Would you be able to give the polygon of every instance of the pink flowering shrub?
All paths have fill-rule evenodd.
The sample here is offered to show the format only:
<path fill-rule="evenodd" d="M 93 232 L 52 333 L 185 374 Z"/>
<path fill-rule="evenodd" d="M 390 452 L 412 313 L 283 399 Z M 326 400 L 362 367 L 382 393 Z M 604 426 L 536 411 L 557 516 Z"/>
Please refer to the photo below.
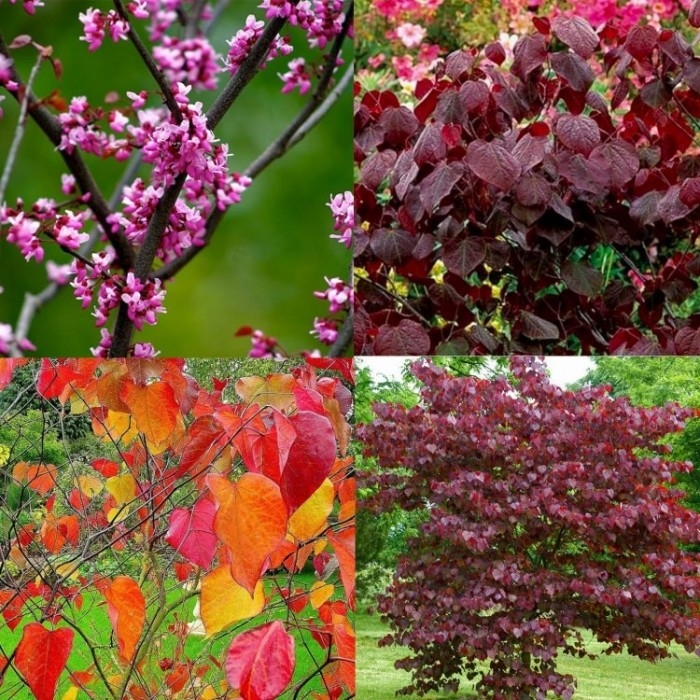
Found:
<path fill-rule="evenodd" d="M 297 3 L 275 0 L 263 0 L 223 46 L 212 45 L 206 30 L 216 19 L 216 6 L 192 0 L 115 0 L 112 9 L 91 7 L 76 14 L 81 30 L 80 38 L 88 52 L 111 51 L 113 43 L 131 43 L 143 61 L 144 75 L 125 95 L 110 92 L 101 105 L 81 94 L 64 100 L 57 91 L 48 99 L 33 95 L 33 77 L 20 74 L 13 52 L 35 48 L 38 67 L 50 61 L 58 80 L 63 68 L 50 47 L 41 46 L 26 35 L 14 38 L 0 35 L 0 86 L 42 130 L 67 167 L 59 186 L 66 199 L 41 198 L 34 202 L 6 200 L 7 183 L 17 158 L 15 150 L 9 154 L 0 181 L 0 236 L 18 249 L 27 262 L 43 263 L 51 243 L 73 257 L 69 267 L 47 260 L 47 275 L 53 286 L 69 286 L 81 308 L 90 310 L 101 337 L 92 351 L 97 356 L 151 355 L 157 351 L 148 343 L 134 343 L 134 334 L 155 323 L 165 311 L 167 285 L 210 241 L 227 210 L 239 203 L 257 175 L 319 122 L 342 91 L 331 88 L 349 86 L 351 67 L 343 65 L 342 48 L 352 37 L 352 0 L 305 0 Z M 242 173 L 229 168 L 230 147 L 217 136 L 217 127 L 240 94 L 270 62 L 280 81 L 280 92 L 308 95 L 298 118 Z M 105 200 L 91 171 L 92 158 L 123 163 L 124 177 L 114 204 Z M 18 354 L 31 347 L 26 324 L 15 327 L 3 323 L 0 354 Z M 343 306 L 342 291 L 329 283 L 328 298 L 335 314 Z M 298 49 L 300 38 L 313 53 L 310 58 L 288 56 Z M 30 15 L 44 5 L 36 0 L 22 4 Z M 17 144 L 24 135 L 21 122 L 16 128 Z M 327 340 L 332 334 L 325 327 L 318 334 Z M 200 91 L 219 91 L 209 98 L 200 96 Z"/>

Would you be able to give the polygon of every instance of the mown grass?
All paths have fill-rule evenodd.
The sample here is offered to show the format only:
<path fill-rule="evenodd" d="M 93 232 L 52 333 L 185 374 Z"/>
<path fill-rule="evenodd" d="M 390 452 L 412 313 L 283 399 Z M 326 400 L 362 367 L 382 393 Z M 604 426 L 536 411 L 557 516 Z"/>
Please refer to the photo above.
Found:
<path fill-rule="evenodd" d="M 700 696 L 700 657 L 685 652 L 681 647 L 674 646 L 674 657 L 652 664 L 624 654 L 598 657 L 595 661 L 562 656 L 558 665 L 561 672 L 573 675 L 579 681 L 574 700 L 697 700 Z M 398 647 L 378 648 L 377 641 L 387 633 L 387 628 L 374 616 L 359 614 L 357 618 L 357 697 L 363 700 L 389 700 L 396 697 L 395 691 L 411 682 L 409 673 L 393 668 L 394 661 L 407 655 L 406 650 Z M 460 700 L 478 698 L 466 678 L 461 685 L 459 694 L 431 694 L 423 697 L 430 700 Z M 588 648 L 595 653 L 604 647 L 587 635 Z"/>
<path fill-rule="evenodd" d="M 227 649 L 234 637 L 245 630 L 275 619 L 284 619 L 288 615 L 286 605 L 280 605 L 246 622 L 237 623 L 208 639 L 201 636 L 187 636 L 184 653 L 182 657 L 176 655 L 177 636 L 167 628 L 178 620 L 188 622 L 192 621 L 196 597 L 191 597 L 164 620 L 149 652 L 145 657 L 145 664 L 157 664 L 159 660 L 176 656 L 180 660 L 193 660 L 196 665 L 208 664 L 212 667 L 209 678 L 221 678 L 223 673 L 214 666 L 210 656 L 223 665 Z M 106 658 L 113 658 L 116 662 L 111 671 L 118 671 L 119 665 L 116 661 L 116 646 L 103 597 L 93 592 L 85 592 L 80 611 L 74 605 L 66 613 L 96 649 L 97 656 L 102 664 Z M 293 683 L 305 678 L 315 668 L 325 660 L 326 652 L 313 640 L 309 632 L 294 630 L 297 659 Z M 34 700 L 33 695 L 11 667 L 0 686 L 0 700 Z M 88 670 L 93 662 L 89 645 L 77 632 L 66 668 L 71 672 Z M 28 611 L 19 626 L 12 632 L 0 617 L 0 655 L 9 655 L 21 640 L 23 627 L 34 619 Z M 184 594 L 181 585 L 168 580 L 167 605 L 175 603 Z M 316 578 L 311 574 L 303 573 L 294 577 L 294 586 L 308 589 Z M 55 697 L 60 700 L 71 685 L 67 672 L 61 676 Z M 110 697 L 102 682 L 98 679 L 88 687 L 106 700 Z M 271 576 L 264 581 L 267 596 L 277 587 Z M 320 690 L 320 683 L 312 683 L 305 687 Z M 279 585 L 287 585 L 289 579 L 280 577 Z M 155 609 L 149 608 L 147 620 L 152 618 Z M 300 620 L 310 616 L 306 610 L 300 614 Z M 82 692 L 78 696 L 78 700 L 88 697 Z M 57 623 L 58 627 L 66 627 L 66 623 Z"/>

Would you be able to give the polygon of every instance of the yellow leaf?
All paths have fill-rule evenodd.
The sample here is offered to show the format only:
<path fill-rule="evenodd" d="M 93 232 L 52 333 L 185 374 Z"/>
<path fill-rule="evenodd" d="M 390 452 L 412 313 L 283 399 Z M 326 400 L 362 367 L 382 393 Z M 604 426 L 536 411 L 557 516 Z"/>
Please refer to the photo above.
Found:
<path fill-rule="evenodd" d="M 91 475 L 82 475 L 77 478 L 75 483 L 80 490 L 84 494 L 90 499 L 101 492 L 103 488 L 103 482 L 98 478 Z"/>
<path fill-rule="evenodd" d="M 203 577 L 200 596 L 200 613 L 206 632 L 206 636 L 210 636 L 222 630 L 233 622 L 250 618 L 260 613 L 264 609 L 265 599 L 262 581 L 258 581 L 252 598 L 247 590 L 233 580 L 229 565 L 221 565 Z"/>
<path fill-rule="evenodd" d="M 79 690 L 76 686 L 71 686 L 64 694 L 62 697 L 62 700 L 76 700 Z"/>
<path fill-rule="evenodd" d="M 93 427 L 95 434 L 101 437 L 106 442 L 121 442 L 125 445 L 130 444 L 138 435 L 138 431 L 135 424 L 130 414 L 111 410 L 108 410 L 106 418 L 103 422 L 93 417 Z"/>
<path fill-rule="evenodd" d="M 321 581 L 316 581 L 312 586 L 309 596 L 309 600 L 313 608 L 317 609 L 333 595 L 334 589 L 334 585 Z"/>
<path fill-rule="evenodd" d="M 135 498 L 136 492 L 136 483 L 131 473 L 126 475 L 111 477 L 105 481 L 105 485 L 106 489 L 115 499 L 118 505 L 122 505 L 130 502 Z"/>
<path fill-rule="evenodd" d="M 327 541 L 324 537 L 315 541 L 313 545 L 313 550 L 315 555 L 317 555 L 324 551 L 327 545 Z"/>
<path fill-rule="evenodd" d="M 271 374 L 266 377 L 247 377 L 237 380 L 235 386 L 236 391 L 245 404 L 256 403 L 261 406 L 270 405 L 284 412 L 294 404 L 295 400 L 293 390 L 296 384 L 296 380 L 292 375 L 284 374 Z"/>
<path fill-rule="evenodd" d="M 289 519 L 289 533 L 300 542 L 309 540 L 318 534 L 326 527 L 328 517 L 332 510 L 335 493 L 334 485 L 329 479 L 325 479 L 320 486 L 292 515 Z"/>
<path fill-rule="evenodd" d="M 67 575 L 69 579 L 78 581 L 80 576 L 79 570 L 74 563 L 66 563 L 64 564 L 60 564 L 55 567 L 55 572 L 62 578 Z"/>
<path fill-rule="evenodd" d="M 121 476 L 111 477 L 105 481 L 105 488 L 115 499 L 117 506 L 111 509 L 107 516 L 109 523 L 117 522 L 125 519 L 130 514 L 129 504 L 135 499 L 136 493 L 136 482 L 131 474 L 127 474 Z"/>
<path fill-rule="evenodd" d="M 219 697 L 217 692 L 211 685 L 207 685 L 204 689 L 201 695 L 201 700 L 215 700 Z"/>

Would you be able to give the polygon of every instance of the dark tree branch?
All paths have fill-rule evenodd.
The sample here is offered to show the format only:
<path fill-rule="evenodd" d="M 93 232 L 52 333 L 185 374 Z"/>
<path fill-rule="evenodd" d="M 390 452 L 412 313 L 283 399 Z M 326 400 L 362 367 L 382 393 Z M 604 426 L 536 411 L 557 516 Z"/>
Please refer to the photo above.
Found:
<path fill-rule="evenodd" d="M 328 357 L 340 357 L 345 355 L 350 347 L 353 338 L 354 324 L 354 315 L 352 310 L 350 310 L 338 333 L 337 338 L 331 346 L 328 353 Z"/>

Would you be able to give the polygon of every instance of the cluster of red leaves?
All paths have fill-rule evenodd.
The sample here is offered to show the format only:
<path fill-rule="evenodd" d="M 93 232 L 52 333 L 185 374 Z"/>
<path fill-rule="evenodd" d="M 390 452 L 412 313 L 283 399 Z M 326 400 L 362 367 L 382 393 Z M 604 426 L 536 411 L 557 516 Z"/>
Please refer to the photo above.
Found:
<path fill-rule="evenodd" d="M 700 176 L 693 145 L 700 112 L 700 62 L 679 32 L 638 25 L 625 34 L 611 24 L 596 31 L 582 18 L 536 19 L 536 33 L 519 39 L 507 71 L 505 48 L 499 43 L 451 54 L 431 78 L 420 80 L 415 87 L 415 106 L 402 105 L 392 92 L 356 92 L 355 122 L 356 204 L 359 225 L 355 233 L 356 264 L 360 269 L 356 298 L 356 353 L 415 355 L 439 352 L 457 354 L 641 353 L 696 354 L 700 345 L 700 312 L 678 308 L 696 295 L 700 261 L 694 242 L 700 233 Z M 600 263 L 605 250 L 612 264 Z"/>
<path fill-rule="evenodd" d="M 375 404 L 376 421 L 356 430 L 368 456 L 375 457 L 381 470 L 364 481 L 380 488 L 367 505 L 380 511 L 393 507 L 424 510 L 428 519 L 399 564 L 396 578 L 378 607 L 394 630 L 383 642 L 407 646 L 415 653 L 397 665 L 413 672 L 413 684 L 403 691 L 426 692 L 446 688 L 456 691 L 462 672 L 474 680 L 480 698 L 545 698 L 548 691 L 569 699 L 575 687 L 574 678 L 556 672 L 556 655 L 560 651 L 579 656 L 587 654 L 578 628 L 588 628 L 607 645 L 605 654 L 626 651 L 649 661 L 668 656 L 668 644 L 675 640 L 691 651 L 700 646 L 700 556 L 681 551 L 680 544 L 700 541 L 700 515 L 679 505 L 683 493 L 668 486 L 674 471 L 688 471 L 692 465 L 669 462 L 663 436 L 680 430 L 694 411 L 673 405 L 650 409 L 631 406 L 627 398 L 612 398 L 603 387 L 568 392 L 549 383 L 543 365 L 530 358 L 516 358 L 510 363 L 515 381 L 456 378 L 429 364 L 414 363 L 411 371 L 423 383 L 420 405 L 410 409 L 391 404 Z"/>
<path fill-rule="evenodd" d="M 52 700 L 70 655 L 75 635 L 64 612 L 67 605 L 81 606 L 83 593 L 91 589 L 104 598 L 119 656 L 102 658 L 100 667 L 68 668 L 73 686 L 95 698 L 95 684 L 106 676 L 132 700 L 157 696 L 166 687 L 171 698 L 240 697 L 246 700 L 272 700 L 290 691 L 297 658 L 292 630 L 304 627 L 325 652 L 326 660 L 315 672 L 326 692 L 313 696 L 333 700 L 354 693 L 354 633 L 347 614 L 354 606 L 354 485 L 352 458 L 347 456 L 351 392 L 338 378 L 319 377 L 309 364 L 290 373 L 240 379 L 234 387 L 240 401 L 232 404 L 221 398 L 228 381 L 213 379 L 214 390 L 205 390 L 184 372 L 183 360 L 42 360 L 35 385 L 40 396 L 70 405 L 72 413 L 89 412 L 95 434 L 119 446 L 122 465 L 103 457 L 92 461 L 93 474 L 77 476 L 73 490 L 60 486 L 60 466 L 16 463 L 11 476 L 44 499 L 44 520 L 21 528 L 11 543 L 10 559 L 22 567 L 33 557 L 50 564 L 48 554 L 63 554 L 70 565 L 53 570 L 58 582 L 51 586 L 41 574 L 23 586 L 0 590 L 0 612 L 11 631 L 30 615 L 16 649 L 1 657 L 0 682 L 13 664 L 37 700 Z M 116 552 L 137 549 L 147 560 L 156 550 L 181 581 L 199 582 L 201 617 L 208 637 L 239 621 L 255 617 L 275 605 L 289 610 L 286 621 L 265 622 L 233 637 L 223 662 L 197 664 L 185 654 L 186 625 L 172 626 L 182 656 L 160 660 L 158 669 L 143 669 L 143 648 L 152 626 L 143 584 L 128 576 L 85 578 L 79 566 L 93 556 L 89 542 L 106 539 Z M 340 586 L 321 578 L 308 591 L 269 587 L 262 578 L 271 569 L 299 572 L 310 558 L 319 574 L 335 556 Z M 338 370 L 352 379 L 350 360 L 314 360 L 315 365 Z M 0 362 L 0 390 L 10 381 L 13 369 L 22 361 L 4 360 Z M 206 675 L 224 667 L 228 685 Z M 194 489 L 194 503 L 183 507 L 183 489 Z"/>

